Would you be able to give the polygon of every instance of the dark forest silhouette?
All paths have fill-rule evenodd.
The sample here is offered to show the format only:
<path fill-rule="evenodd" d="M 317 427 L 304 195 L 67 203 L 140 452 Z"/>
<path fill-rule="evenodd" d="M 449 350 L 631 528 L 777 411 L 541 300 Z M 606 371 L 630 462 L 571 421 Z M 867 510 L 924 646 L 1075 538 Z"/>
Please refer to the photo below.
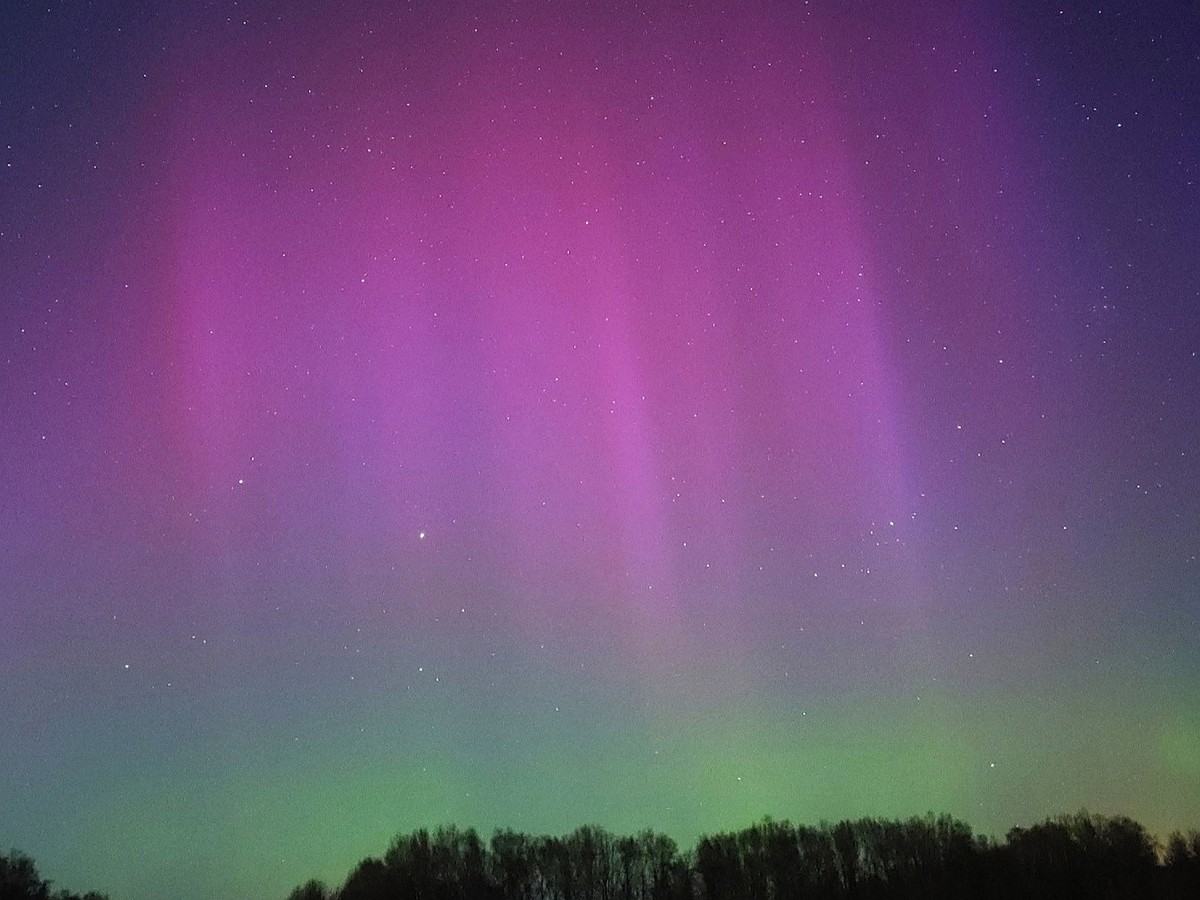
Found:
<path fill-rule="evenodd" d="M 971 898 L 1003 900 L 1135 900 L 1200 898 L 1200 832 L 1172 835 L 1164 848 L 1133 819 L 1081 812 L 1010 830 L 1003 842 L 975 835 L 967 824 L 947 816 L 889 820 L 867 818 L 811 827 L 766 820 L 737 832 L 702 836 L 693 851 L 681 852 L 672 838 L 650 831 L 623 837 L 589 825 L 563 837 L 531 836 L 508 830 L 497 831 L 488 844 L 473 830 L 447 827 L 397 836 L 382 857 L 362 859 L 338 890 L 314 880 L 294 889 L 287 900 L 810 900 L 915 900 L 919 898 Z"/>
<path fill-rule="evenodd" d="M 1135 820 L 1081 812 L 1010 830 L 1002 842 L 974 834 L 969 825 L 948 816 L 888 820 L 868 818 L 814 826 L 798 826 L 766 819 L 741 831 L 702 836 L 694 849 L 682 853 L 672 838 L 650 831 L 622 837 L 595 826 L 584 826 L 565 836 L 535 836 L 499 829 L 487 843 L 474 831 L 451 826 L 398 835 L 382 857 L 363 858 L 337 890 L 315 880 L 294 889 L 287 900 L 908 900 L 944 898 L 987 900 L 1195 900 L 1200 897 L 1200 831 L 1172 834 L 1162 846 Z M 40 877 L 32 859 L 16 850 L 0 855 L 0 900 L 109 900 L 104 894 L 56 891 Z"/>

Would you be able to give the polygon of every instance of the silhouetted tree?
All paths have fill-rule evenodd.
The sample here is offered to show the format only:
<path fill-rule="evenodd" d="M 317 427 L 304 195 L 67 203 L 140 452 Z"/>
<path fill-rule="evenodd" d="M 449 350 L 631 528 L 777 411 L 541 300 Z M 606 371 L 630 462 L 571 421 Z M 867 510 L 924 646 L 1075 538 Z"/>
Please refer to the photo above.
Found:
<path fill-rule="evenodd" d="M 1027 828 L 1016 828 L 1009 832 L 1007 853 L 1012 859 L 1016 887 L 1029 897 L 1064 898 L 1072 897 L 1105 898 L 1133 898 L 1150 894 L 1156 858 L 1154 842 L 1141 825 L 1125 817 L 1107 817 L 1081 812 L 1070 816 L 1061 816 Z"/>
<path fill-rule="evenodd" d="M 845 894 L 851 897 L 856 897 L 858 884 L 861 876 L 861 853 L 855 826 L 849 821 L 843 821 L 834 826 L 831 834 L 842 888 Z"/>
<path fill-rule="evenodd" d="M 565 840 L 555 837 L 543 837 L 536 840 L 534 847 L 535 866 L 538 873 L 538 900 L 575 900 L 574 881 L 569 848 Z"/>
<path fill-rule="evenodd" d="M 804 895 L 825 898 L 837 897 L 840 893 L 840 874 L 837 861 L 837 856 L 830 829 L 823 825 L 817 828 L 802 826 L 796 829 L 796 839 L 802 863 L 802 868 L 799 880 Z"/>
<path fill-rule="evenodd" d="M 650 889 L 649 900 L 677 900 L 691 896 L 691 867 L 680 859 L 677 843 L 668 836 L 648 830 L 639 835 L 644 871 L 649 873 Z"/>
<path fill-rule="evenodd" d="M 46 900 L 49 896 L 49 885 L 40 878 L 33 860 L 19 851 L 13 850 L 8 855 L 0 854 L 0 900 L 12 900 L 28 898 L 32 900 Z"/>
<path fill-rule="evenodd" d="M 763 864 L 772 895 L 777 900 L 800 900 L 803 894 L 803 868 L 800 848 L 795 829 L 787 822 L 774 822 L 767 818 L 761 825 L 762 836 L 761 840 Z"/>
<path fill-rule="evenodd" d="M 533 842 L 523 834 L 509 830 L 494 832 L 491 841 L 490 871 L 492 882 L 499 886 L 503 900 L 533 900 L 537 871 Z"/>
<path fill-rule="evenodd" d="M 295 889 L 288 895 L 288 900 L 330 900 L 330 894 L 326 885 L 318 880 L 314 879 Z"/>
<path fill-rule="evenodd" d="M 107 896 L 96 892 L 89 892 L 82 896 L 62 889 L 52 895 L 50 891 L 51 882 L 40 877 L 33 859 L 19 851 L 13 850 L 6 854 L 0 852 L 0 900 L 107 900 Z"/>
<path fill-rule="evenodd" d="M 616 841 L 618 896 L 621 900 L 644 900 L 647 893 L 647 875 L 639 841 L 631 837 L 622 837 Z"/>
<path fill-rule="evenodd" d="M 1176 832 L 1169 837 L 1165 850 L 1163 880 L 1165 891 L 1169 897 L 1180 899 L 1200 897 L 1200 831 L 1194 831 L 1187 834 Z"/>
<path fill-rule="evenodd" d="M 731 835 L 718 834 L 711 836 L 702 836 L 696 848 L 696 866 L 704 895 L 709 900 L 737 900 L 748 895 L 736 838 Z"/>
<path fill-rule="evenodd" d="M 366 858 L 359 863 L 349 876 L 337 895 L 338 900 L 380 900 L 394 895 L 389 889 L 388 867 L 378 858 Z"/>

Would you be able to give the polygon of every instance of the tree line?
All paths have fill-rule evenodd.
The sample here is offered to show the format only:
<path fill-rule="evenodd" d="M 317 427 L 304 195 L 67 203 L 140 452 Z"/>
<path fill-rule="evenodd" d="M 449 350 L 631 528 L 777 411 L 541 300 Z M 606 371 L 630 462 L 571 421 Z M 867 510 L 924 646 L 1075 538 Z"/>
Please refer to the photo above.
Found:
<path fill-rule="evenodd" d="M 702 836 L 694 848 L 683 852 L 670 837 L 648 830 L 633 836 L 618 836 L 596 826 L 584 826 L 565 836 L 531 836 L 511 830 L 497 830 L 486 843 L 475 830 L 446 827 L 398 835 L 381 857 L 367 857 L 357 864 L 340 887 L 332 889 L 316 879 L 294 889 L 287 900 L 919 900 L 971 898 L 983 900 L 1195 900 L 1200 897 L 1200 832 L 1174 833 L 1161 845 L 1133 819 L 1081 812 L 1010 830 L 1001 842 L 974 833 L 968 824 L 944 815 L 895 820 L 868 818 L 808 826 L 767 819 L 739 831 Z M 52 891 L 51 882 L 41 878 L 32 859 L 18 851 L 0 852 L 0 900 L 109 900 L 104 894 Z"/>
<path fill-rule="evenodd" d="M 1010 830 L 1002 842 L 975 834 L 967 824 L 946 815 L 894 820 L 868 818 L 808 826 L 767 819 L 739 831 L 702 836 L 693 850 L 682 851 L 670 837 L 647 830 L 635 836 L 618 836 L 596 826 L 584 826 L 565 836 L 533 836 L 501 829 L 486 842 L 472 829 L 445 827 L 398 835 L 382 856 L 362 859 L 337 889 L 315 880 L 293 889 L 287 900 L 919 900 L 974 898 L 981 900 L 1195 900 L 1200 897 L 1200 832 L 1175 833 L 1162 846 L 1133 819 L 1081 812 Z"/>

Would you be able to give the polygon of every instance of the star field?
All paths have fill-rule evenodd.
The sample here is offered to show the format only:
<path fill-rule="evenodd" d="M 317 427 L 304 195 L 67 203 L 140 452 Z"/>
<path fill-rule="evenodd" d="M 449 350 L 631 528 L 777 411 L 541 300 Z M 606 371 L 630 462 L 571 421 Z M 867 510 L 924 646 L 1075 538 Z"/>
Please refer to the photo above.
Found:
<path fill-rule="evenodd" d="M 801 821 L 948 812 L 990 833 L 1079 807 L 1131 815 L 1159 834 L 1200 824 L 1200 363 L 1195 14 L 1183 5 L 784 3 L 505 3 L 344 3 L 313 11 L 277 2 L 22 6 L 0 38 L 0 684 L 0 843 L 24 848 L 57 883 L 94 885 L 118 898 L 280 896 L 311 875 L 332 881 L 398 831 L 443 823 L 557 833 L 590 821 L 624 833 L 652 826 L 681 841 L 769 816 Z"/>

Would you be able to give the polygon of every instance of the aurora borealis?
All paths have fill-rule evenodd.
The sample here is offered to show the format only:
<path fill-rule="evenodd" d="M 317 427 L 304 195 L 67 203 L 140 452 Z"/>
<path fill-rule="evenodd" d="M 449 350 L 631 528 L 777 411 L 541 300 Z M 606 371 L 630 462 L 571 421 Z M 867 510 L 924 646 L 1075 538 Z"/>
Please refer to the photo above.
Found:
<path fill-rule="evenodd" d="M 279 897 L 309 876 L 334 880 L 400 830 L 443 824 L 557 833 L 591 822 L 626 833 L 650 826 L 683 841 L 770 815 L 800 821 L 947 811 L 987 833 L 1080 807 L 1132 815 L 1157 833 L 1200 825 L 1200 262 L 1198 12 L 1181 4 L 709 2 L 220 3 L 16 5 L 0 38 L 0 845 L 25 849 L 57 883 L 95 886 L 119 900 Z"/>

